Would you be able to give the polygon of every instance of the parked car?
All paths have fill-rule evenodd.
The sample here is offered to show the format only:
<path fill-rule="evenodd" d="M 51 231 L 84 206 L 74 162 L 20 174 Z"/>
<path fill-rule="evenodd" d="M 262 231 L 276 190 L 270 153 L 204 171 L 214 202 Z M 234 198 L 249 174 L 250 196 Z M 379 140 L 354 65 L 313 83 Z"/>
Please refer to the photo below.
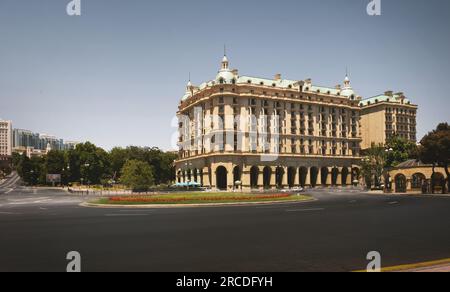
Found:
<path fill-rule="evenodd" d="M 306 191 L 303 189 L 305 188 L 299 187 L 293 187 L 295 188 L 285 189 L 281 190 L 282 193 L 298 193 Z"/>

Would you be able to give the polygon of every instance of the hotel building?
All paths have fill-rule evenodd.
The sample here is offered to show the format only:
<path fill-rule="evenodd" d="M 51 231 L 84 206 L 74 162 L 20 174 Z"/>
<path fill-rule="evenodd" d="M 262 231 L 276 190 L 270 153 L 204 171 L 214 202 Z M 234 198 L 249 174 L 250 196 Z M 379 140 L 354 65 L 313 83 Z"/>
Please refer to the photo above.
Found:
<path fill-rule="evenodd" d="M 416 118 L 417 106 L 412 104 L 402 93 L 387 92 L 383 95 L 364 99 L 354 91 L 347 75 L 342 85 L 331 87 L 318 86 L 311 80 L 286 80 L 278 73 L 273 79 L 261 78 L 240 75 L 238 70 L 230 70 L 228 57 L 224 56 L 220 70 L 214 80 L 195 86 L 189 81 L 177 113 L 179 121 L 179 159 L 175 162 L 177 183 L 193 182 L 216 189 L 229 190 L 238 188 L 247 189 L 269 189 L 302 186 L 344 186 L 358 183 L 360 179 L 360 149 L 369 148 L 372 143 L 383 144 L 394 135 L 416 142 Z"/>
<path fill-rule="evenodd" d="M 180 151 L 176 166 L 178 183 L 196 182 L 208 187 L 226 190 L 242 187 L 244 189 L 262 189 L 325 185 L 351 185 L 353 181 L 359 179 L 359 171 L 361 136 L 361 97 L 356 94 L 352 88 L 348 77 L 344 79 L 344 84 L 333 87 L 318 86 L 309 79 L 303 81 L 283 79 L 278 73 L 273 79 L 258 78 L 240 75 L 238 71 L 229 69 L 229 59 L 225 56 L 222 61 L 221 68 L 214 80 L 195 86 L 189 81 L 185 94 L 180 103 L 178 112 L 180 136 L 179 141 Z"/>

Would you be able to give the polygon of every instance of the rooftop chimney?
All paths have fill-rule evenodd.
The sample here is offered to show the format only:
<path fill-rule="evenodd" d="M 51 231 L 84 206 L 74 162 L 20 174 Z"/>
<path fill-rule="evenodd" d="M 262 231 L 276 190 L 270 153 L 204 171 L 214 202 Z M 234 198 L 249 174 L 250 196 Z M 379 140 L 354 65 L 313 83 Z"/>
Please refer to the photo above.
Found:
<path fill-rule="evenodd" d="M 282 79 L 282 75 L 280 74 L 276 74 L 274 78 L 275 81 L 280 81 Z"/>
<path fill-rule="evenodd" d="M 239 73 L 238 69 L 233 69 L 232 72 L 236 77 L 237 75 L 238 77 Z"/>
<path fill-rule="evenodd" d="M 386 91 L 385 94 L 387 96 L 393 97 L 393 91 Z"/>

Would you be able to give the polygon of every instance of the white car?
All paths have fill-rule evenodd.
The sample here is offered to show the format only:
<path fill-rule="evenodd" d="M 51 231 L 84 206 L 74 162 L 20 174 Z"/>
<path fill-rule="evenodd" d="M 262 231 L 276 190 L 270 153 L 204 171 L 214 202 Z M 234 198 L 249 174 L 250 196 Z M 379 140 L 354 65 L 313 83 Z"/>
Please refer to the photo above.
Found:
<path fill-rule="evenodd" d="M 305 188 L 299 187 L 295 187 L 290 189 L 284 189 L 280 191 L 283 193 L 298 193 L 306 191 L 303 189 Z"/>
<path fill-rule="evenodd" d="M 305 190 L 305 189 L 301 187 L 295 187 L 291 189 L 292 192 L 296 192 L 297 193 L 306 191 Z"/>

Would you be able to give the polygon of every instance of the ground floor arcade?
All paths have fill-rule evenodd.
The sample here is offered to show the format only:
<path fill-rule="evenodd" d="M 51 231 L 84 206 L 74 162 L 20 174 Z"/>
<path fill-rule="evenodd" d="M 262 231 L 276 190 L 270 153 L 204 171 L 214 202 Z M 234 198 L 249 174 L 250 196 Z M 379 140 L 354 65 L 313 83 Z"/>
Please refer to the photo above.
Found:
<path fill-rule="evenodd" d="M 436 167 L 433 174 L 433 167 L 429 165 L 421 165 L 417 163 L 410 166 L 401 166 L 394 169 L 390 170 L 386 179 L 389 183 L 387 185 L 388 191 L 398 193 L 444 193 L 448 192 L 448 188 L 445 169 L 440 167 Z"/>
<path fill-rule="evenodd" d="M 200 159 L 181 162 L 177 163 L 177 183 L 195 182 L 199 183 L 203 186 L 223 190 L 243 189 L 247 190 L 280 189 L 299 187 L 336 186 L 349 186 L 353 184 L 358 184 L 360 177 L 360 168 L 352 163 L 357 162 L 350 159 L 327 159 L 311 158 L 307 159 L 291 158 L 280 158 L 275 161 L 264 163 L 253 157 L 246 157 L 242 158 L 234 157 L 226 159 Z"/>

